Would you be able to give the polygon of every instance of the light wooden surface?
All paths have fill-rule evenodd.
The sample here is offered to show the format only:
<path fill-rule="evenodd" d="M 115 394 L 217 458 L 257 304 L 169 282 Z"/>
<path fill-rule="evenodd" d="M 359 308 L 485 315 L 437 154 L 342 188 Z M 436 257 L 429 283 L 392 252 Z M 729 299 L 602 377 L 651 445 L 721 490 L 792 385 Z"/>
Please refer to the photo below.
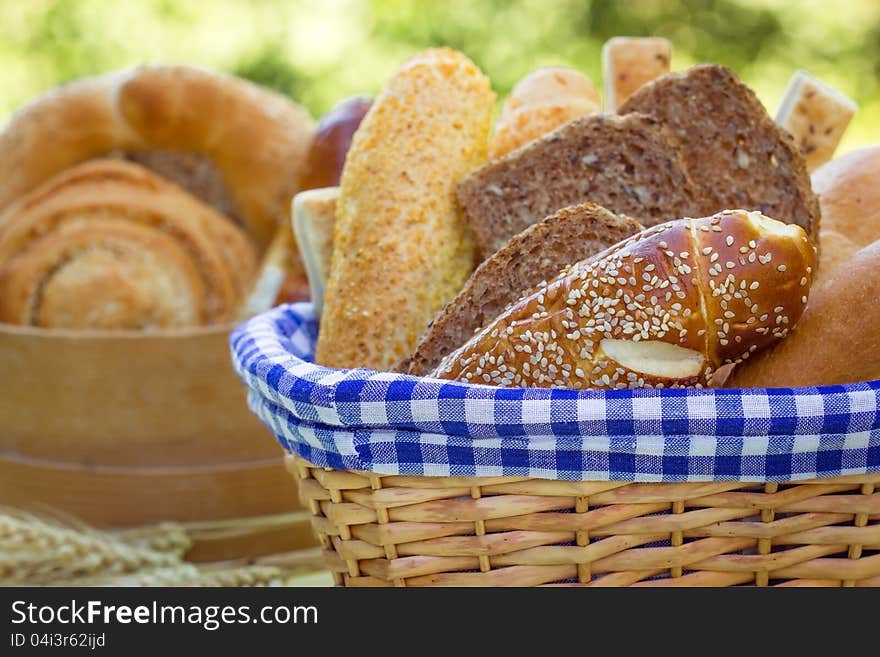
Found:
<path fill-rule="evenodd" d="M 246 388 L 233 371 L 228 340 L 231 325 L 172 332 L 91 332 L 24 328 L 0 324 L 0 506 L 71 517 L 97 528 L 135 527 L 163 521 L 183 522 L 233 520 L 292 513 L 300 509 L 295 486 L 283 468 L 282 447 L 246 406 Z M 297 549 L 317 544 L 304 517 L 299 528 L 233 535 L 202 543 L 197 557 L 204 560 Z"/>

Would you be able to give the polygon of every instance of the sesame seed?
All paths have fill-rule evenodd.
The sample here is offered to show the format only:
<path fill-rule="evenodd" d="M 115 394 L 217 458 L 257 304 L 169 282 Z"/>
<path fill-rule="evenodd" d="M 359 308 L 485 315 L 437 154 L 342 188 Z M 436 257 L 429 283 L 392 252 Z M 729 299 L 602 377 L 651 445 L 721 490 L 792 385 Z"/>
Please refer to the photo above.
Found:
<path fill-rule="evenodd" d="M 701 251 L 703 255 L 707 255 L 712 252 L 712 247 L 710 246 L 706 246 L 708 247 L 704 247 Z"/>
<path fill-rule="evenodd" d="M 781 264 L 777 266 L 777 270 L 781 272 L 785 272 L 787 268 L 785 264 Z"/>
<path fill-rule="evenodd" d="M 734 242 L 734 238 L 732 236 L 728 235 L 725 240 L 727 245 L 728 246 L 732 246 Z"/>

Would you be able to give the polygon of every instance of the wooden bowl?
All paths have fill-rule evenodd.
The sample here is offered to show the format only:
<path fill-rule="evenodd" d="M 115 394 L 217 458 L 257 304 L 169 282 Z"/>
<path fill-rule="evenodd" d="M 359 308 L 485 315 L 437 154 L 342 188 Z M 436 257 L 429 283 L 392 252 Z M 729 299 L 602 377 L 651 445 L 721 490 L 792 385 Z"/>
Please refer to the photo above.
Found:
<path fill-rule="evenodd" d="M 271 434 L 246 407 L 246 389 L 232 369 L 228 339 L 232 325 L 157 333 L 54 330 L 37 329 L 0 324 L 0 504 L 40 512 L 60 512 L 101 528 L 144 525 L 167 520 L 186 522 L 234 519 L 288 513 L 300 510 L 295 488 L 283 466 L 282 450 Z M 295 532 L 295 546 L 286 532 L 286 544 L 248 545 L 239 536 L 232 554 L 216 549 L 211 554 L 231 557 L 249 550 L 261 553 L 299 547 L 314 540 L 309 531 Z"/>

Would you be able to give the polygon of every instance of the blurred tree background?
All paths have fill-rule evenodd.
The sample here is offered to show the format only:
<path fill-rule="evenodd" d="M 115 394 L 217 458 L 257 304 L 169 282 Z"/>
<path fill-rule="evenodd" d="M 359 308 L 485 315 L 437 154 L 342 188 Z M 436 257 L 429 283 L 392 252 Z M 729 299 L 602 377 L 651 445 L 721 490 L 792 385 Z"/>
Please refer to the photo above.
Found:
<path fill-rule="evenodd" d="M 541 65 L 558 64 L 579 68 L 601 85 L 600 46 L 614 35 L 660 35 L 674 43 L 673 69 L 705 61 L 730 65 L 755 91 L 773 114 L 790 75 L 798 68 L 805 68 L 855 99 L 861 107 L 839 152 L 880 140 L 880 0 L 871 0 L 657 0 L 237 0 L 0 0 L 0 122 L 29 99 L 63 81 L 143 62 L 186 62 L 229 71 L 289 94 L 319 116 L 343 97 L 359 93 L 375 94 L 398 64 L 415 50 L 434 45 L 448 45 L 467 53 L 491 78 L 500 98 L 526 73 Z"/>

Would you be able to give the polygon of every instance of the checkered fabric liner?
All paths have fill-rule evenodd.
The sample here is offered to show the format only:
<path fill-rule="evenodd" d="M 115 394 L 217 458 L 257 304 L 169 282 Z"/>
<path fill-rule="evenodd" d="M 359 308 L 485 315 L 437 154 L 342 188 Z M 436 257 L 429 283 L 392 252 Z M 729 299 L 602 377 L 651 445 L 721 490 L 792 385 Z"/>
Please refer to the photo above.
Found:
<path fill-rule="evenodd" d="M 499 388 L 362 369 L 329 369 L 312 363 L 318 325 L 311 303 L 281 305 L 240 325 L 230 336 L 234 366 L 248 388 L 249 407 L 273 432 L 284 448 L 319 466 L 376 473 L 439 476 L 513 476 L 568 480 L 660 482 L 711 481 L 777 482 L 880 471 L 880 381 L 815 388 L 782 389 L 573 391 L 558 389 Z"/>

